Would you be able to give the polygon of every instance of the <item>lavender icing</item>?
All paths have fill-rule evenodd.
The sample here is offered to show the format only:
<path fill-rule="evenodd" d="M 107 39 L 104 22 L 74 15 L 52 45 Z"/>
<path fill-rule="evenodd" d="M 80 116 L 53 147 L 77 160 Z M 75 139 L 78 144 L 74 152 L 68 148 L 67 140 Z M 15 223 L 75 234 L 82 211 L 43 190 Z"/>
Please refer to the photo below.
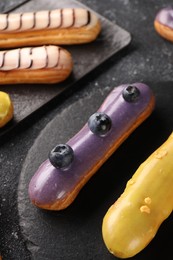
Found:
<path fill-rule="evenodd" d="M 122 90 L 129 85 L 122 85 L 113 89 L 101 106 L 98 111 L 106 113 L 112 119 L 112 125 L 110 130 L 107 135 L 103 137 L 97 136 L 90 131 L 87 122 L 84 126 L 78 133 L 66 143 L 71 146 L 74 152 L 74 160 L 68 170 L 64 171 L 53 167 L 48 159 L 43 162 L 32 178 L 29 184 L 29 195 L 31 200 L 38 205 L 51 204 L 68 196 L 68 193 L 72 191 L 76 185 L 97 163 L 101 162 L 102 158 L 106 155 L 116 141 L 136 122 L 138 118 L 146 109 L 149 105 L 153 96 L 151 89 L 147 85 L 140 83 L 130 84 L 137 87 L 140 92 L 140 98 L 134 103 L 130 103 L 125 101 L 122 96 Z"/>
<path fill-rule="evenodd" d="M 160 23 L 173 29 L 173 8 L 171 7 L 167 7 L 162 9 L 161 9 L 156 16 L 156 21 L 158 21 Z"/>

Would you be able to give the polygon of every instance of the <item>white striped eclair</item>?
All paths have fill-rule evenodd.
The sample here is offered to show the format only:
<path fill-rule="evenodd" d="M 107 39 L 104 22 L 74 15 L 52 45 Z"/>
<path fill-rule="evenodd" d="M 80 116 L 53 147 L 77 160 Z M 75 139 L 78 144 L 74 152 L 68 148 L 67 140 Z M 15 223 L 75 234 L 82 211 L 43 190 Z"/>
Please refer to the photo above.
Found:
<path fill-rule="evenodd" d="M 60 9 L 40 11 L 36 12 L 20 13 L 14 13 L 0 14 L 0 47 L 5 48 L 17 47 L 24 46 L 32 46 L 48 44 L 64 45 L 88 43 L 96 39 L 101 29 L 101 24 L 96 14 L 86 9 L 78 8 L 66 8 L 64 9 Z"/>
<path fill-rule="evenodd" d="M 46 46 L 34 47 L 28 47 L 9 50 L 0 51 L 0 84 L 4 84 L 35 83 L 55 83 L 63 81 L 69 76 L 72 70 L 73 65 L 72 58 L 70 53 L 64 49 L 58 46 L 50 45 Z"/>

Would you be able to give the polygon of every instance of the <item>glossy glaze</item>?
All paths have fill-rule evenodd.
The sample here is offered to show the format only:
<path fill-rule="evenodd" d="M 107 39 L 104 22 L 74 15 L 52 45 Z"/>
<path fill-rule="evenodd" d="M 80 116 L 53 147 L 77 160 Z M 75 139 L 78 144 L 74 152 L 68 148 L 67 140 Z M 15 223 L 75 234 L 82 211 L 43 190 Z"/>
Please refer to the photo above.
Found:
<path fill-rule="evenodd" d="M 3 127 L 13 118 L 14 112 L 13 102 L 12 102 L 11 98 L 8 93 L 1 91 L 0 92 L 0 128 Z"/>
<path fill-rule="evenodd" d="M 173 8 L 171 7 L 167 7 L 162 9 L 161 9 L 156 16 L 155 20 L 160 23 L 168 27 L 173 29 Z"/>
<path fill-rule="evenodd" d="M 67 52 L 57 46 L 53 46 L 47 46 L 22 48 L 5 51 L 0 51 L 0 71 L 7 71 L 11 70 L 28 69 L 33 70 L 37 69 L 56 68 L 60 68 L 61 70 L 61 67 L 65 68 L 70 66 L 71 64 L 71 60 L 67 54 Z"/>
<path fill-rule="evenodd" d="M 125 190 L 115 203 L 109 208 L 105 215 L 103 220 L 102 231 L 104 242 L 110 252 L 119 258 L 126 258 L 133 257 L 145 248 L 155 236 L 162 222 L 169 217 L 172 212 L 173 206 L 173 159 L 172 161 L 173 153 L 173 132 L 167 140 L 142 163 L 132 177 L 127 183 Z"/>
<path fill-rule="evenodd" d="M 69 28 L 67 29 L 74 28 L 78 28 L 94 26 L 98 22 L 98 18 L 96 17 L 94 13 L 82 8 L 66 8 L 64 9 L 60 9 L 40 11 L 36 12 L 22 13 L 16 13 L 0 14 L 0 21 L 1 19 L 0 28 L 0 33 L 6 33 L 22 31 L 41 30 L 54 29 Z"/>
<path fill-rule="evenodd" d="M 64 171 L 53 167 L 47 159 L 39 168 L 32 178 L 29 185 L 29 195 L 32 202 L 38 206 L 43 207 L 43 209 L 45 204 L 47 208 L 57 201 L 63 201 L 68 197 L 70 193 L 74 191 L 80 182 L 84 180 L 90 172 L 95 172 L 121 143 L 137 126 L 133 126 L 140 123 L 150 114 L 154 107 L 153 98 L 153 94 L 151 90 L 147 85 L 141 83 L 131 84 L 137 86 L 140 92 L 140 97 L 136 102 L 132 103 L 126 102 L 123 97 L 122 94 L 123 89 L 129 85 L 122 85 L 114 89 L 108 96 L 102 105 L 98 110 L 99 112 L 103 112 L 109 116 L 112 122 L 111 128 L 107 135 L 103 137 L 93 134 L 90 130 L 87 123 L 84 126 L 78 133 L 66 143 L 71 146 L 74 152 L 74 160 L 68 170 Z M 141 115 L 146 114 L 146 115 L 140 119 Z"/>

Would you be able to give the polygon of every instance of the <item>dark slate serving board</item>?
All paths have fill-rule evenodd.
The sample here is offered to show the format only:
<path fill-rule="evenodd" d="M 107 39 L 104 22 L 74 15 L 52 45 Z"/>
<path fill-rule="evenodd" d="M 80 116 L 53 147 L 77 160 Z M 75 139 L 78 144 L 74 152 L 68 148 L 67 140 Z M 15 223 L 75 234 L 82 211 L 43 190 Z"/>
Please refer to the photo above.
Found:
<path fill-rule="evenodd" d="M 100 35 L 97 40 L 91 43 L 78 46 L 63 46 L 71 52 L 73 59 L 74 63 L 74 67 L 72 75 L 68 79 L 62 83 L 51 85 L 48 84 L 44 85 L 32 85 L 26 84 L 20 85 L 0 86 L 0 90 L 8 92 L 10 94 L 14 104 L 14 119 L 10 123 L 0 130 L 0 138 L 6 133 L 19 123 L 25 119 L 39 109 L 43 107 L 51 101 L 63 95 L 67 90 L 73 92 L 75 89 L 75 83 L 76 83 L 90 72 L 100 65 L 113 55 L 129 44 L 131 40 L 130 34 L 125 30 L 101 16 L 97 14 L 100 17 L 102 25 L 102 31 Z M 53 9 L 67 6 L 70 7 L 74 6 L 78 7 L 80 6 L 87 7 L 74 0 L 57 0 L 59 1 L 51 0 L 32 0 L 27 3 L 21 7 L 15 10 L 15 12 L 26 12 L 36 10 L 40 10 Z"/>
<path fill-rule="evenodd" d="M 158 147 L 166 140 L 172 131 L 173 121 L 172 113 L 173 109 L 172 97 L 173 93 L 172 82 L 160 82 L 154 83 L 148 82 L 155 94 L 156 98 L 156 108 L 150 117 L 139 127 L 132 134 L 98 171 L 90 180 L 80 192 L 77 198 L 67 209 L 57 212 L 46 211 L 38 209 L 30 203 L 28 196 L 28 184 L 35 171 L 41 163 L 45 160 L 50 149 L 56 144 L 67 141 L 70 138 L 80 129 L 87 120 L 90 115 L 98 109 L 98 102 L 95 102 L 97 95 L 97 99 L 103 100 L 103 96 L 99 92 L 91 97 L 85 98 L 84 102 L 79 100 L 58 114 L 42 131 L 29 151 L 23 166 L 19 180 L 18 197 L 19 222 L 28 248 L 34 260 L 79 260 L 83 259 L 90 260 L 102 260 L 118 259 L 110 254 L 107 250 L 103 242 L 101 230 L 102 222 L 104 216 L 107 210 L 123 191 L 127 182 L 140 164 Z M 172 214 L 161 226 L 156 236 L 146 248 L 132 259 L 136 260 L 151 259 L 163 259 L 168 260 L 172 254 L 172 242 L 170 238 L 173 231 L 172 220 Z"/>
<path fill-rule="evenodd" d="M 1 0 L 0 3 L 0 12 L 2 13 L 6 13 L 11 11 L 27 2 L 31 0 L 10 0 L 6 1 L 8 0 L 4 1 L 6 0 Z"/>

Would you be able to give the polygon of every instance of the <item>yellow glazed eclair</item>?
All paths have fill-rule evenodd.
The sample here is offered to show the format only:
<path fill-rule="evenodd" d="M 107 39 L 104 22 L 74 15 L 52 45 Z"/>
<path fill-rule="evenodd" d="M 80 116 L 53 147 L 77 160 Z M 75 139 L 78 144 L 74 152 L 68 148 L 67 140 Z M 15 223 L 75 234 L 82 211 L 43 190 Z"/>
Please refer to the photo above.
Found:
<path fill-rule="evenodd" d="M 0 14 L 0 47 L 6 48 L 13 47 L 28 46 L 32 46 L 48 44 L 52 44 L 59 45 L 88 43 L 96 39 L 101 29 L 101 25 L 99 20 L 95 13 L 90 11 L 86 9 L 78 8 L 65 8 L 63 9 L 47 10 L 43 11 L 23 13 L 16 13 Z"/>
<path fill-rule="evenodd" d="M 163 221 L 171 214 L 173 207 L 173 159 L 173 132 L 169 137 L 155 152 L 151 154 L 145 162 L 141 164 L 131 179 L 127 183 L 127 185 L 123 193 L 119 198 L 109 209 L 103 219 L 102 232 L 105 244 L 109 251 L 117 257 L 122 258 L 128 258 L 134 256 L 146 247 L 154 237 Z"/>
<path fill-rule="evenodd" d="M 47 46 L 21 48 L 9 50 L 0 51 L 0 84 L 4 84 L 35 83 L 55 83 L 60 82 L 66 79 L 70 74 L 72 70 L 72 58 L 70 53 L 64 49 L 60 47 L 52 45 Z"/>
<path fill-rule="evenodd" d="M 0 128 L 4 126 L 13 118 L 14 110 L 12 101 L 10 97 L 6 92 L 0 91 Z"/>

